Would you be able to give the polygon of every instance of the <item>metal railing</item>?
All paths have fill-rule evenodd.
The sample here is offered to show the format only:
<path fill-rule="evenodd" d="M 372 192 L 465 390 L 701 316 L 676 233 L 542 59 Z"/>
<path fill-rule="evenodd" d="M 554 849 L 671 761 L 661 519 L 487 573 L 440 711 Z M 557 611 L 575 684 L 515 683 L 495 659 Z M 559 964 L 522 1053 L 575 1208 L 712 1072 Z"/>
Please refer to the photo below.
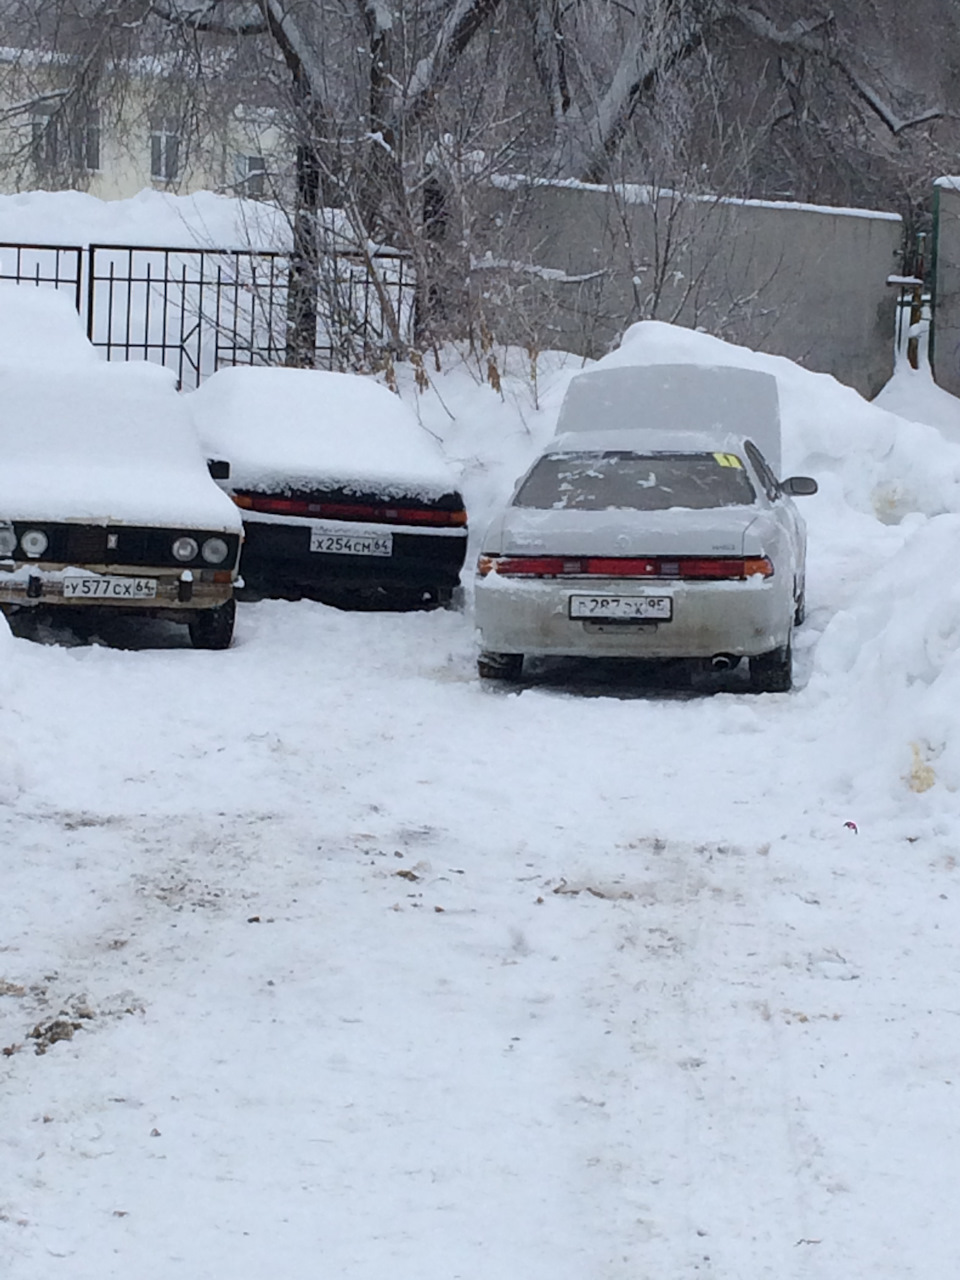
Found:
<path fill-rule="evenodd" d="M 17 283 L 29 283 L 73 290 L 76 309 L 82 311 L 82 267 L 83 249 L 78 246 L 58 246 L 8 243 L 0 242 L 0 279 Z"/>
<path fill-rule="evenodd" d="M 287 346 L 290 256 L 278 251 L 198 249 L 175 247 L 95 244 L 88 247 L 0 244 L 0 280 L 71 290 L 91 342 L 110 360 L 149 360 L 173 369 L 182 388 L 193 388 L 217 369 L 228 364 L 283 364 Z M 339 369 L 369 368 L 397 339 L 408 340 L 413 331 L 416 285 L 408 258 L 396 253 L 357 254 L 341 253 L 322 257 L 317 280 L 316 366 Z"/>

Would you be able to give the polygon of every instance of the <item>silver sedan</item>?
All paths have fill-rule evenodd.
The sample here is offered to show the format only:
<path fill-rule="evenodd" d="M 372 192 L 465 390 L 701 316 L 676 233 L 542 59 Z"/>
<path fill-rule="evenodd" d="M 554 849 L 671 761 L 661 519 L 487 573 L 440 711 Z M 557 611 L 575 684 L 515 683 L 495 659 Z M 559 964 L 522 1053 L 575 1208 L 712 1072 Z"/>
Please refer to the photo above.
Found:
<path fill-rule="evenodd" d="M 802 476 L 778 481 L 757 445 L 746 436 L 597 429 L 557 436 L 519 483 L 509 503 L 487 533 L 477 567 L 476 614 L 482 646 L 478 667 L 482 678 L 518 679 L 525 655 L 695 660 L 718 671 L 749 661 L 750 684 L 755 691 L 786 691 L 792 685 L 792 632 L 804 613 L 805 528 L 790 496 L 816 493 L 816 481 Z"/>

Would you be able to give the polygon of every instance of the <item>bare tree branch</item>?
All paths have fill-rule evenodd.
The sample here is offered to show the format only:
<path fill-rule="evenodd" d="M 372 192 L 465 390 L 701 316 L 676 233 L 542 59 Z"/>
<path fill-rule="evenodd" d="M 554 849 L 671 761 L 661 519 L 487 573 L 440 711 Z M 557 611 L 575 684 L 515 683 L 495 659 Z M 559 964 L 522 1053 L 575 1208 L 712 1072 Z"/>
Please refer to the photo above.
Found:
<path fill-rule="evenodd" d="M 798 21 L 785 28 L 780 28 L 762 13 L 748 5 L 730 4 L 727 13 L 755 35 L 780 47 L 786 47 L 819 56 L 841 73 L 856 93 L 871 109 L 893 134 L 897 135 L 905 129 L 945 115 L 941 107 L 930 108 L 913 117 L 902 118 L 876 89 L 839 54 L 829 39 L 829 29 L 833 22 L 833 16 L 831 12 L 817 18 Z"/>
<path fill-rule="evenodd" d="M 616 151 L 639 101 L 652 90 L 665 74 L 699 47 L 709 27 L 725 14 L 717 0 L 665 0 L 652 26 L 642 25 L 628 42 L 604 95 L 596 105 L 590 127 L 590 151 L 582 170 L 583 179 L 593 182 L 604 181 L 608 175 L 610 158 Z"/>
<path fill-rule="evenodd" d="M 430 53 L 416 65 L 397 113 L 405 123 L 411 123 L 422 117 L 440 89 L 447 81 L 458 61 L 481 26 L 499 7 L 502 0 L 452 0 L 449 11 L 442 24 Z"/>
<path fill-rule="evenodd" d="M 152 0 L 148 11 L 168 23 L 183 26 L 193 31 L 210 34 L 245 36 L 266 34 L 269 28 L 262 16 L 253 16 L 259 12 L 254 6 L 242 6 L 240 14 L 233 20 L 212 17 L 214 13 L 222 7 L 221 0 L 211 0 L 207 3 L 193 7 L 182 7 L 176 4 L 169 5 L 160 0 Z"/>
<path fill-rule="evenodd" d="M 533 60 L 539 81 L 546 97 L 554 120 L 560 120 L 570 109 L 572 100 L 566 67 L 566 52 L 560 0 L 523 0 L 531 28 Z"/>

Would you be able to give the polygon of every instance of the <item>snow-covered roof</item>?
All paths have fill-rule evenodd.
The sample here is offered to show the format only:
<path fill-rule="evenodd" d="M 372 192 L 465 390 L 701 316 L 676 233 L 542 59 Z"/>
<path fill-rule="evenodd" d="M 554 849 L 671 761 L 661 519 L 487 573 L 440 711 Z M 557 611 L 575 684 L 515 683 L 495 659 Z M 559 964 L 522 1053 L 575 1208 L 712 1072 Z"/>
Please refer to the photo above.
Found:
<path fill-rule="evenodd" d="M 66 367 L 32 362 L 5 364 L 0 361 L 0 458 L 0 519 L 38 520 L 119 521 L 148 526 L 179 526 L 202 530 L 239 531 L 241 524 L 236 507 L 211 479 L 172 372 L 151 364 L 74 364 Z"/>
<path fill-rule="evenodd" d="M 776 379 L 769 373 L 729 366 L 675 363 L 599 366 L 576 376 L 569 384 L 558 418 L 557 433 L 626 431 L 666 433 L 671 436 L 691 432 L 701 433 L 705 439 L 719 440 L 730 433 L 755 440 L 775 472 L 781 464 L 779 403 Z"/>
<path fill-rule="evenodd" d="M 220 370 L 188 397 L 195 425 L 209 457 L 227 460 L 231 465 L 230 487 L 263 492 L 305 490 L 321 485 L 393 496 L 439 497 L 456 489 L 457 481 L 438 446 L 400 399 L 370 377 L 322 371 L 256 367 L 234 367 Z"/>

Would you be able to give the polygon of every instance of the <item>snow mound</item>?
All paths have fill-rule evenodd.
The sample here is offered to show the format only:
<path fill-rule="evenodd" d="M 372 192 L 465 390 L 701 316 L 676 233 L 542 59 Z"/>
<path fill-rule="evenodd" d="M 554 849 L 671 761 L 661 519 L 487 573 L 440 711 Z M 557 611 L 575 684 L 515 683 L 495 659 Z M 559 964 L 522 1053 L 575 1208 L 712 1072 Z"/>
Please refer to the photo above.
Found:
<path fill-rule="evenodd" d="M 960 580 L 955 572 L 960 548 L 960 516 L 950 514 L 929 519 L 913 518 L 917 525 L 901 550 L 887 561 L 828 624 L 817 649 L 815 681 L 828 682 L 844 694 L 870 739 L 875 734 L 892 745 L 907 771 L 904 776 L 913 790 L 922 792 L 941 779 L 951 790 L 960 787 L 960 722 L 955 711 L 960 704 Z"/>
<path fill-rule="evenodd" d="M 6 363 L 41 362 L 55 360 L 58 366 L 100 364 L 97 352 L 87 338 L 70 293 L 50 288 L 4 282 L 0 286 L 0 357 Z M 0 266 L 3 266 L 3 251 L 0 249 Z"/>
<path fill-rule="evenodd" d="M 86 246 L 92 243 L 146 246 L 285 249 L 290 241 L 289 222 L 278 209 L 262 202 L 221 196 L 208 191 L 182 196 L 145 189 L 132 198 L 108 201 L 77 191 L 46 192 L 40 191 L 0 196 L 0 242 L 20 243 L 28 240 L 31 245 L 64 244 Z"/>
<path fill-rule="evenodd" d="M 438 446 L 399 397 L 367 376 L 285 368 L 236 367 L 220 370 L 188 397 L 194 423 L 209 457 L 230 461 L 230 488 L 265 492 L 311 490 L 321 485 L 357 492 L 375 492 L 387 497 L 414 496 L 433 499 L 457 489 L 457 480 Z"/>
<path fill-rule="evenodd" d="M 811 474 L 855 509 L 875 516 L 885 523 L 897 523 L 906 514 L 917 511 L 932 515 L 960 510 L 960 447 L 946 441 L 934 427 L 907 420 L 872 404 L 828 374 L 810 372 L 787 358 L 759 353 L 712 336 L 656 321 L 643 321 L 628 328 L 618 349 L 598 362 L 597 367 L 684 363 L 699 365 L 730 365 L 767 372 L 777 377 L 780 398 L 784 456 L 783 474 Z"/>

